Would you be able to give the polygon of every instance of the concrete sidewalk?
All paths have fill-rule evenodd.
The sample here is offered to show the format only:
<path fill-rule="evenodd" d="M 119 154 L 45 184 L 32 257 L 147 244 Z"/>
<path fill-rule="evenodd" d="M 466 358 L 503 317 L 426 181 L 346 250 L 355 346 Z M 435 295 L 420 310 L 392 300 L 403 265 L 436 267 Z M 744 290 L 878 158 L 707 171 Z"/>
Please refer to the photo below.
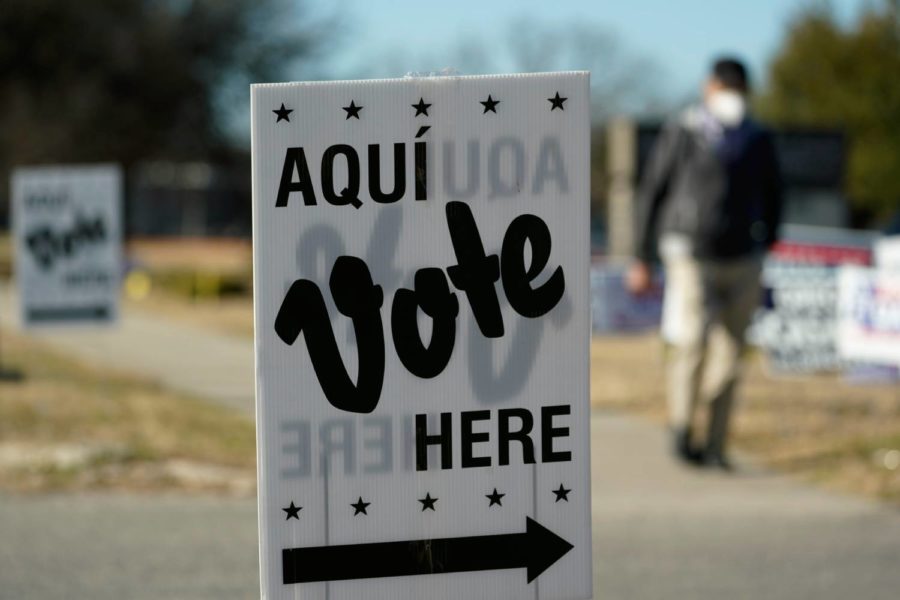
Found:
<path fill-rule="evenodd" d="M 844 600 L 848 598 L 895 599 L 900 588 L 900 514 L 862 500 L 825 493 L 761 471 L 745 469 L 732 476 L 681 468 L 668 459 L 663 433 L 654 425 L 618 415 L 595 412 L 592 419 L 594 578 L 595 599 L 781 599 Z M 189 599 L 258 597 L 255 500 L 245 499 L 95 495 L 25 498 L 0 496 L 0 599 Z"/>
<path fill-rule="evenodd" d="M 85 327 L 55 328 L 44 331 L 37 329 L 28 333 L 58 350 L 88 363 L 135 373 L 175 390 L 218 401 L 249 414 L 254 412 L 254 361 L 252 340 L 226 335 L 123 307 L 120 322 L 109 328 Z M 17 307 L 9 286 L 0 288 L 0 326 L 16 329 Z"/>
<path fill-rule="evenodd" d="M 884 599 L 897 598 L 900 583 L 900 513 L 862 499 L 825 492 L 744 464 L 732 475 L 677 466 L 668 456 L 668 441 L 660 429 L 648 423 L 610 414 L 595 413 L 592 422 L 593 458 L 593 516 L 595 559 L 595 598 L 776 599 L 836 600 L 850 598 Z"/>

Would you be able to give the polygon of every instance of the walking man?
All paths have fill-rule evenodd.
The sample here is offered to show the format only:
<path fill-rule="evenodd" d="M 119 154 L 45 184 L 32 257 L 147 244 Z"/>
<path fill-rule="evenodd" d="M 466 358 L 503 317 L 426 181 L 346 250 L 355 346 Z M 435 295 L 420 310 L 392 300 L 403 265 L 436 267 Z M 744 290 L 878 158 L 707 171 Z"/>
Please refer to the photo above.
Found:
<path fill-rule="evenodd" d="M 667 365 L 667 403 L 676 456 L 689 463 L 729 468 L 725 449 L 746 330 L 759 299 L 759 277 L 764 253 L 775 240 L 781 209 L 780 177 L 771 135 L 747 114 L 748 72 L 740 61 L 730 58 L 717 59 L 704 86 L 702 104 L 688 108 L 665 125 L 646 166 L 636 200 L 636 257 L 628 272 L 627 283 L 631 293 L 644 293 L 650 286 L 649 264 L 657 251 L 666 269 L 664 333 L 672 346 Z M 710 416 L 703 446 L 697 445 L 692 425 L 701 393 L 710 403 Z"/>

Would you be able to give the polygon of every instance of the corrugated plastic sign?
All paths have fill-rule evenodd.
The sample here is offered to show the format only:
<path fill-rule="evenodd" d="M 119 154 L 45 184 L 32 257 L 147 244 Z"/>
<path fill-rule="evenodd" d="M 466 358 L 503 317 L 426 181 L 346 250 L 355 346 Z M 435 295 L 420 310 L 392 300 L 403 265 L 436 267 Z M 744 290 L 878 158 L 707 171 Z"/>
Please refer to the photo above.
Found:
<path fill-rule="evenodd" d="M 477 598 L 579 599 L 591 596 L 591 548 L 589 440 L 589 75 L 580 72 L 510 76 L 413 78 L 373 81 L 255 85 L 252 93 L 255 329 L 261 574 L 263 597 L 316 599 Z"/>
<path fill-rule="evenodd" d="M 25 327 L 82 324 L 108 324 L 117 320 L 122 265 L 121 198 L 121 171 L 115 165 L 84 165 L 19 168 L 12 175 L 12 208 L 15 252 L 15 275 L 20 298 L 21 321 Z"/>

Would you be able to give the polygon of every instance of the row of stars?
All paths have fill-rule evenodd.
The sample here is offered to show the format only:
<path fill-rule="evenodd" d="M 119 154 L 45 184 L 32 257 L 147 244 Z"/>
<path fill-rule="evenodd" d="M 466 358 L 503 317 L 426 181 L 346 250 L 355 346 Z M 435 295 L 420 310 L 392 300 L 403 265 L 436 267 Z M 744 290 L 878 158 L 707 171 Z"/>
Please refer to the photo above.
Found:
<path fill-rule="evenodd" d="M 368 515 L 367 508 L 373 503 L 364 501 L 360 495 L 357 502 L 349 504 L 354 510 L 354 516 L 361 514 Z M 417 499 L 422 505 L 422 513 L 426 510 L 436 511 L 435 504 L 439 498 L 433 497 L 427 492 L 425 498 Z M 497 488 L 494 488 L 491 494 L 487 494 L 484 496 L 490 500 L 489 507 L 496 505 L 502 507 L 502 499 L 507 494 L 498 492 Z M 292 500 L 290 506 L 282 509 L 286 514 L 286 520 L 295 519 L 299 520 L 299 512 L 304 507 L 296 506 Z M 560 484 L 559 488 L 555 490 L 550 491 L 557 496 L 555 502 L 562 500 L 568 501 L 568 494 L 573 490 L 564 488 L 563 484 Z"/>
<path fill-rule="evenodd" d="M 346 113 L 346 120 L 353 118 L 360 119 L 360 113 L 365 106 L 355 105 L 355 100 L 351 100 L 350 105 L 342 108 Z M 497 106 L 503 101 L 494 99 L 490 93 L 486 101 L 478 101 L 483 107 L 483 114 L 490 112 L 497 113 Z M 282 102 L 280 108 L 272 111 L 277 116 L 276 123 L 283 121 L 290 122 L 290 114 L 295 111 L 286 107 Z M 551 103 L 551 112 L 557 109 L 564 110 L 564 103 L 569 99 L 566 97 L 561 97 L 558 90 L 553 98 L 548 98 L 547 101 Z M 409 105 L 416 110 L 415 117 L 422 115 L 429 116 L 428 110 L 433 104 L 427 103 L 420 97 L 419 103 Z"/>

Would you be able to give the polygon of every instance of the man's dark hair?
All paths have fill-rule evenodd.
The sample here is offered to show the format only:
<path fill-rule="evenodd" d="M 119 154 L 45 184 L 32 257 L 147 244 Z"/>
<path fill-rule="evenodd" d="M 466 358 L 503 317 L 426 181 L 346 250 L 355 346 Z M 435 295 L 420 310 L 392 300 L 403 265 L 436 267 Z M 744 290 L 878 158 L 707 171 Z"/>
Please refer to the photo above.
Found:
<path fill-rule="evenodd" d="M 712 72 L 712 76 L 720 82 L 724 87 L 738 91 L 745 92 L 749 90 L 749 83 L 747 70 L 744 64 L 740 60 L 730 57 L 723 57 L 716 60 L 713 65 Z"/>

